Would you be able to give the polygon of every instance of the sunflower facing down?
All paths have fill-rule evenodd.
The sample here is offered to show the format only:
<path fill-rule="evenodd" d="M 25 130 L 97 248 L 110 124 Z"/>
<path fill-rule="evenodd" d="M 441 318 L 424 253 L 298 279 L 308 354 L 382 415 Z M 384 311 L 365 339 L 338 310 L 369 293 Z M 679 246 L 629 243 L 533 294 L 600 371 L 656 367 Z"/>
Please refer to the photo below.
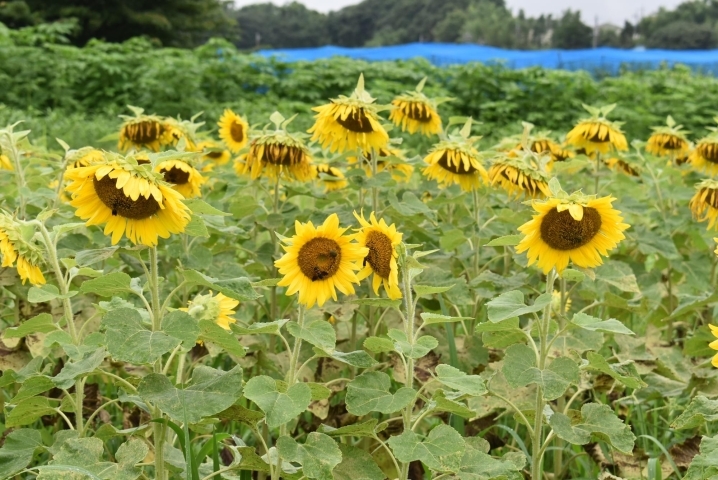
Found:
<path fill-rule="evenodd" d="M 330 192 L 342 189 L 348 186 L 348 182 L 341 170 L 328 164 L 321 164 L 314 166 L 315 172 L 315 176 L 325 188 L 325 192 Z"/>
<path fill-rule="evenodd" d="M 398 182 L 407 182 L 410 180 L 414 170 L 413 166 L 407 163 L 393 163 L 386 160 L 387 157 L 394 157 L 405 162 L 406 158 L 401 150 L 393 148 L 388 147 L 377 150 L 378 155 L 377 162 L 377 172 L 381 172 L 385 170 L 389 171 L 393 179 Z M 372 156 L 371 152 L 364 152 L 362 159 L 362 166 L 367 176 L 372 178 Z M 347 157 L 347 162 L 351 165 L 357 164 L 360 160 L 355 156 Z"/>
<path fill-rule="evenodd" d="M 169 160 L 160 162 L 155 169 L 158 173 L 162 174 L 165 182 L 171 184 L 173 189 L 181 193 L 184 198 L 193 198 L 201 195 L 200 186 L 205 183 L 206 179 L 190 164 L 182 160 Z"/>
<path fill-rule="evenodd" d="M 708 221 L 708 230 L 718 227 L 718 181 L 710 179 L 706 179 L 696 185 L 697 191 L 691 199 L 689 203 L 689 207 L 695 219 L 700 222 Z"/>
<path fill-rule="evenodd" d="M 86 221 L 87 225 L 105 224 L 104 235 L 112 235 L 112 245 L 117 244 L 124 234 L 132 243 L 153 246 L 157 245 L 158 237 L 167 238 L 172 234 L 183 232 L 190 219 L 189 208 L 182 202 L 183 196 L 162 180 L 161 174 L 152 171 L 152 166 L 145 164 L 146 160 L 140 164 L 135 156 L 124 157 L 107 153 L 105 162 L 66 171 L 66 177 L 73 182 L 66 189 L 71 195 L 70 204 L 76 208 L 76 215 Z"/>
<path fill-rule="evenodd" d="M 379 107 L 374 104 L 375 100 L 364 88 L 363 74 L 361 75 L 356 88 L 350 97 L 343 96 L 330 100 L 330 103 L 313 108 L 317 113 L 315 123 L 307 132 L 312 133 L 311 141 L 320 141 L 322 148 L 329 148 L 331 152 L 342 152 L 355 150 L 368 151 L 385 147 L 389 140 L 387 132 L 380 123 L 381 119 L 378 115 Z"/>
<path fill-rule="evenodd" d="M 225 109 L 217 124 L 219 127 L 219 135 L 232 153 L 238 153 L 243 147 L 247 145 L 249 136 L 249 126 L 247 121 L 229 109 Z"/>
<path fill-rule="evenodd" d="M 620 241 L 625 238 L 623 232 L 630 226 L 624 223 L 619 211 L 612 208 L 613 197 L 585 196 L 577 192 L 569 196 L 562 192 L 562 198 L 551 198 L 542 201 L 534 200 L 531 205 L 537 213 L 530 221 L 519 227 L 519 231 L 525 235 L 517 247 L 516 252 L 521 253 L 527 251 L 529 267 L 535 263 L 547 274 L 554 267 L 559 274 L 565 269 L 570 261 L 582 268 L 593 268 L 602 264 L 601 255 L 607 256 L 609 250 L 615 248 Z"/>
<path fill-rule="evenodd" d="M 426 76 L 417 86 L 415 91 L 406 92 L 398 96 L 391 102 L 393 106 L 389 118 L 396 126 L 401 127 L 402 131 L 408 131 L 411 135 L 419 131 L 422 135 L 429 136 L 438 134 L 442 131 L 441 119 L 438 113 L 437 108 L 438 104 L 450 100 L 448 99 L 431 99 L 422 92 L 426 80 Z"/>
<path fill-rule="evenodd" d="M 440 187 L 444 188 L 457 183 L 465 192 L 477 189 L 482 183 L 489 183 L 488 174 L 481 162 L 480 154 L 472 144 L 478 137 L 469 137 L 472 119 L 469 119 L 462 129 L 459 135 L 450 135 L 448 139 L 440 142 L 433 147 L 423 161 L 429 165 L 421 172 L 430 179 L 436 179 Z"/>
<path fill-rule="evenodd" d="M 368 253 L 363 261 L 363 268 L 357 275 L 358 280 L 362 280 L 373 274 L 372 287 L 375 294 L 379 295 L 378 289 L 382 284 L 390 299 L 398 299 L 403 296 L 399 288 L 398 267 L 397 261 L 398 255 L 396 248 L 401 243 L 403 234 L 398 232 L 394 224 L 388 225 L 383 218 L 378 222 L 373 211 L 368 221 L 354 211 L 354 216 L 360 223 L 361 227 L 356 235 L 357 242 L 368 249 Z"/>
<path fill-rule="evenodd" d="M 155 152 L 159 151 L 163 140 L 163 135 L 167 129 L 164 121 L 160 117 L 153 115 L 145 115 L 143 109 L 137 107 L 127 106 L 136 115 L 132 116 L 120 115 L 124 121 L 121 126 L 118 146 L 119 150 L 124 152 L 131 148 L 138 150 L 144 148 L 148 149 Z"/>
<path fill-rule="evenodd" d="M 689 161 L 694 169 L 697 171 L 703 172 L 709 175 L 714 176 L 718 174 L 718 132 L 715 127 L 708 127 L 712 132 L 698 141 L 695 148 L 689 157 Z M 718 117 L 716 118 L 718 122 Z"/>
<path fill-rule="evenodd" d="M 581 148 L 585 150 L 588 155 L 597 152 L 604 154 L 614 150 L 629 150 L 626 139 L 620 128 L 621 122 L 611 122 L 605 117 L 615 108 L 615 104 L 612 105 L 596 108 L 585 105 L 583 106 L 592 116 L 588 118 L 581 119 L 567 135 L 566 141 L 577 148 Z"/>
<path fill-rule="evenodd" d="M 621 172 L 629 176 L 638 177 L 640 176 L 640 168 L 638 165 L 632 164 L 624 160 L 620 159 L 616 157 L 611 157 L 602 161 L 608 166 L 608 168 L 614 171 Z"/>
<path fill-rule="evenodd" d="M 532 198 L 550 196 L 550 191 L 548 185 L 548 176 L 544 170 L 540 167 L 529 161 L 531 154 L 525 154 L 520 157 L 513 157 L 506 155 L 500 156 L 494 160 L 488 172 L 489 179 L 492 186 L 498 185 L 508 193 L 509 197 L 516 196 L 517 198 L 522 195 Z"/>
<path fill-rule="evenodd" d="M 369 253 L 369 249 L 354 242 L 354 235 L 343 235 L 347 228 L 340 228 L 338 216 L 332 213 L 321 226 L 315 227 L 312 222 L 302 223 L 295 221 L 295 235 L 284 240 L 283 248 L 286 253 L 274 263 L 283 277 L 277 285 L 287 287 L 286 295 L 290 296 L 299 293 L 299 302 L 310 308 L 316 303 L 321 306 L 330 298 L 337 300 L 336 289 L 346 295 L 353 294 L 355 290 L 353 284 L 360 283 L 355 271 L 361 270 L 360 263 Z"/>
<path fill-rule="evenodd" d="M 716 339 L 709 344 L 709 347 L 714 350 L 718 350 L 718 326 L 710 324 L 709 325 L 711 332 Z M 718 368 L 718 352 L 713 357 L 711 362 L 714 367 Z"/>
<path fill-rule="evenodd" d="M 25 239 L 21 232 L 20 227 L 9 215 L 4 212 L 0 212 L 0 253 L 2 256 L 2 267 L 11 267 L 15 265 L 23 284 L 29 280 L 32 285 L 44 285 L 46 281 L 39 266 L 42 262 L 42 252 L 36 245 Z"/>
<path fill-rule="evenodd" d="M 195 150 L 203 153 L 202 158 L 206 163 L 202 170 L 206 172 L 212 171 L 215 166 L 221 166 L 227 164 L 232 156 L 229 151 L 217 142 L 209 140 L 198 142 Z"/>
<path fill-rule="evenodd" d="M 204 295 L 198 295 L 192 300 L 188 302 L 188 307 L 178 309 L 186 312 L 198 321 L 205 320 L 213 322 L 226 330 L 230 330 L 230 324 L 236 323 L 236 319 L 231 317 L 236 313 L 235 308 L 239 305 L 239 301 L 227 297 L 221 293 L 214 295 L 211 293 Z"/>
<path fill-rule="evenodd" d="M 657 156 L 663 156 L 682 157 L 686 155 L 690 147 L 689 142 L 686 137 L 687 132 L 683 131 L 681 125 L 677 125 L 674 119 L 669 115 L 666 120 L 666 126 L 652 127 L 653 132 L 649 138 L 646 145 L 646 151 Z"/>

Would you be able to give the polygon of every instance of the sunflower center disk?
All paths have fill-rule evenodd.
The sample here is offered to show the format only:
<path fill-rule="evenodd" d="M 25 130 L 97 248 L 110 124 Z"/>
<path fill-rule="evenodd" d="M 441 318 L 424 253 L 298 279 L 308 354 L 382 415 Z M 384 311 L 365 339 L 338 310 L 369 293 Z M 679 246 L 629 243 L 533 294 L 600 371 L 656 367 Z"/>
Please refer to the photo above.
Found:
<path fill-rule="evenodd" d="M 112 210 L 112 216 L 120 216 L 125 218 L 139 220 L 147 218 L 153 215 L 160 210 L 160 206 L 152 196 L 146 198 L 140 195 L 137 200 L 133 200 L 125 195 L 122 189 L 116 188 L 116 180 L 106 175 L 100 180 L 93 176 L 93 183 L 96 194 L 105 205 Z"/>
<path fill-rule="evenodd" d="M 127 126 L 127 136 L 133 143 L 142 144 L 151 143 L 158 140 L 162 133 L 162 125 L 157 122 L 151 121 L 142 121 Z"/>
<path fill-rule="evenodd" d="M 291 166 L 301 163 L 303 153 L 301 149 L 293 146 L 289 146 L 281 144 L 273 144 L 265 149 L 264 156 L 266 162 L 274 165 Z"/>
<path fill-rule="evenodd" d="M 459 161 L 457 166 L 454 162 L 450 163 L 449 160 L 448 153 L 444 152 L 442 156 L 439 158 L 438 163 L 442 168 L 456 174 L 470 174 L 475 173 L 477 170 L 470 162 L 467 169 L 463 161 Z"/>
<path fill-rule="evenodd" d="M 341 261 L 341 249 L 336 241 L 325 238 L 319 237 L 311 240 L 302 246 L 298 254 L 298 264 L 303 274 L 313 281 L 320 281 L 331 277 L 338 271 Z"/>
<path fill-rule="evenodd" d="M 389 278 L 391 271 L 391 261 L 393 254 L 393 248 L 392 243 L 388 236 L 382 233 L 376 231 L 372 231 L 367 235 L 366 246 L 369 250 L 368 254 L 365 258 L 365 262 L 369 263 L 373 271 L 381 277 L 385 279 Z"/>
<path fill-rule="evenodd" d="M 243 126 L 239 123 L 233 122 L 230 127 L 230 135 L 234 141 L 240 143 L 244 140 L 245 134 Z"/>
<path fill-rule="evenodd" d="M 212 159 L 218 159 L 222 157 L 222 151 L 209 151 L 205 156 Z"/>
<path fill-rule="evenodd" d="M 698 147 L 698 151 L 700 155 L 708 161 L 712 163 L 718 163 L 718 144 L 707 143 L 709 144 L 703 144 Z"/>
<path fill-rule="evenodd" d="M 591 207 L 583 207 L 583 219 L 578 221 L 573 218 L 568 210 L 558 212 L 555 208 L 545 215 L 542 221 L 540 231 L 541 239 L 552 248 L 558 250 L 573 250 L 589 243 L 600 230 L 602 223 L 601 217 L 597 210 Z"/>
<path fill-rule="evenodd" d="M 683 144 L 682 140 L 678 138 L 673 136 L 669 136 L 664 142 L 663 144 L 663 148 L 671 150 L 674 150 L 682 148 Z"/>
<path fill-rule="evenodd" d="M 431 114 L 425 106 L 421 104 L 417 103 L 412 103 L 404 105 L 402 111 L 405 115 L 411 119 L 421 123 L 427 123 L 432 119 Z"/>
<path fill-rule="evenodd" d="M 352 110 L 346 118 L 342 119 L 340 115 L 336 120 L 340 125 L 350 131 L 358 133 L 370 133 L 374 131 L 368 118 L 365 113 L 363 107 L 356 110 Z"/>
<path fill-rule="evenodd" d="M 162 168 L 161 172 L 164 176 L 165 181 L 172 184 L 178 185 L 182 185 L 187 183 L 190 177 L 190 173 L 180 169 L 176 167 L 172 167 L 168 170 Z"/>

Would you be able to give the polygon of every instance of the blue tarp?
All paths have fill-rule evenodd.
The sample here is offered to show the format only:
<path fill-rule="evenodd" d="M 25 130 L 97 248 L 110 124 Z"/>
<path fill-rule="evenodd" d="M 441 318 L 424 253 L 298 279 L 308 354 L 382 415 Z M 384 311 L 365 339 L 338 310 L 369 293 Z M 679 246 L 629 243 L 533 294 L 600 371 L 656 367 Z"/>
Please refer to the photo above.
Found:
<path fill-rule="evenodd" d="M 510 68 L 523 68 L 535 66 L 553 69 L 604 71 L 608 73 L 617 73 L 621 67 L 635 69 L 654 69 L 663 65 L 684 64 L 698 70 L 718 73 L 718 50 L 685 51 L 667 50 L 631 50 L 608 48 L 601 48 L 581 50 L 543 50 L 527 51 L 509 50 L 487 46 L 468 44 L 414 43 L 401 45 L 377 47 L 349 48 L 330 46 L 311 48 L 270 50 L 262 50 L 257 53 L 266 56 L 275 56 L 286 61 L 313 60 L 341 56 L 371 61 L 400 60 L 422 57 L 437 65 L 461 64 L 470 62 L 501 63 Z"/>

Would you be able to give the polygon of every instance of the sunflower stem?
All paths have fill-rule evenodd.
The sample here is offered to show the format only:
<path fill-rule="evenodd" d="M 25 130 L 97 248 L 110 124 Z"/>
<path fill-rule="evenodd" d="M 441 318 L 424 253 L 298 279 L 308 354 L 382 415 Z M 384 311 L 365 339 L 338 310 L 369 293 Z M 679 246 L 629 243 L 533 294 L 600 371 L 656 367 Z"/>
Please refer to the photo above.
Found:
<path fill-rule="evenodd" d="M 410 269 L 406 266 L 406 259 L 407 253 L 405 247 L 401 249 L 402 280 L 402 289 L 405 305 L 406 314 L 404 320 L 405 334 L 410 345 L 414 343 L 414 327 L 415 305 L 412 296 Z M 413 388 L 414 374 L 414 358 L 407 358 L 405 364 L 405 387 Z M 414 406 L 414 401 L 412 401 L 404 408 L 403 415 L 403 426 L 406 431 L 411 430 L 411 417 Z M 405 480 L 409 480 L 409 469 L 410 463 L 402 463 L 401 479 Z"/>
<path fill-rule="evenodd" d="M 371 163 L 372 179 L 376 179 L 375 178 L 378 172 L 378 168 L 377 151 L 372 148 L 371 153 Z M 371 187 L 372 193 L 372 211 L 378 215 L 378 190 L 375 184 Z"/>
<path fill-rule="evenodd" d="M 543 410 L 546 404 L 543 395 L 542 389 L 539 385 L 536 392 L 534 425 L 532 435 L 532 447 L 531 480 L 540 480 L 542 477 L 542 463 L 543 451 L 542 447 L 543 441 Z M 539 370 L 544 370 L 548 351 L 547 339 L 551 312 L 551 302 L 544 308 L 543 315 L 538 325 L 539 339 L 539 348 L 537 361 Z M 547 275 L 546 290 L 546 294 L 552 294 L 556 276 L 556 270 L 552 269 Z"/>
<path fill-rule="evenodd" d="M 598 195 L 599 189 L 599 176 L 601 160 L 601 154 L 600 152 L 596 152 L 596 160 L 594 172 L 594 192 L 597 196 Z"/>
<path fill-rule="evenodd" d="M 60 172 L 58 176 L 52 208 L 54 209 L 59 206 L 61 193 L 64 180 L 64 176 L 67 166 L 67 160 L 65 159 L 62 164 L 60 168 Z"/>
<path fill-rule="evenodd" d="M 24 171 L 20 162 L 19 153 L 16 143 L 13 139 L 12 134 L 6 134 L 10 140 L 10 155 L 12 158 L 16 174 L 15 176 L 17 185 L 17 193 L 20 202 L 19 209 L 19 214 L 20 218 L 25 219 L 26 200 L 22 190 L 26 186 L 24 174 Z"/>
<path fill-rule="evenodd" d="M 565 278 L 561 277 L 559 281 L 560 283 L 560 294 L 559 311 L 557 315 L 558 326 L 558 332 L 562 332 L 565 327 L 565 318 L 567 298 L 566 283 Z M 556 448 L 553 459 L 554 467 L 554 480 L 560 480 L 563 470 L 563 441 L 560 439 L 556 439 Z M 557 407 L 558 411 L 563 412 L 566 404 L 566 399 L 563 394 L 557 401 Z M 565 343 L 564 341 L 563 354 L 565 354 Z"/>
<path fill-rule="evenodd" d="M 480 223 L 481 217 L 479 196 L 478 192 L 475 188 L 472 192 L 475 227 L 474 244 L 474 252 L 473 265 L 475 274 L 478 276 L 480 259 L 480 241 L 481 227 Z"/>
<path fill-rule="evenodd" d="M 162 318 L 161 305 L 159 295 L 159 281 L 157 247 L 154 246 L 149 248 L 149 266 L 150 276 L 149 281 L 151 292 L 151 312 L 153 332 L 160 331 Z M 165 428 L 164 424 L 158 422 L 154 422 L 153 429 L 153 435 L 155 454 L 155 476 L 156 480 L 165 480 L 167 476 L 164 459 Z M 152 410 L 153 418 L 158 419 L 163 418 L 163 414 L 160 408 L 155 406 Z M 154 370 L 156 374 L 162 372 L 162 362 L 160 358 L 154 365 Z"/>

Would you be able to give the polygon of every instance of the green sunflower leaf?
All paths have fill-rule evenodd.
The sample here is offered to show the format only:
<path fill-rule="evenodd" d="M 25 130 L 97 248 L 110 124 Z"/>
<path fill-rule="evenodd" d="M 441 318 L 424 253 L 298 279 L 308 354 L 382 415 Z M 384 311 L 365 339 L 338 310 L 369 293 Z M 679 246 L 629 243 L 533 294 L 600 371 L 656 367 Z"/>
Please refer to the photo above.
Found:
<path fill-rule="evenodd" d="M 638 389 L 648 386 L 640 377 L 633 361 L 625 362 L 614 364 L 609 364 L 602 355 L 594 352 L 588 352 L 586 357 L 589 362 L 587 368 L 597 370 L 610 376 L 629 388 Z"/>
<path fill-rule="evenodd" d="M 459 392 L 464 395 L 479 396 L 483 395 L 487 393 L 487 389 L 483 378 L 478 375 L 469 375 L 452 366 L 444 364 L 440 364 L 436 366 L 436 379 L 442 384 Z"/>
<path fill-rule="evenodd" d="M 245 397 L 254 402 L 266 414 L 266 423 L 271 428 L 278 427 L 290 421 L 306 410 L 310 403 L 312 395 L 310 387 L 303 383 L 298 383 L 287 389 L 281 389 L 281 384 L 268 376 L 262 375 L 250 379 L 246 384 L 244 393 Z"/>
<path fill-rule="evenodd" d="M 502 370 L 507 381 L 512 387 L 523 387 L 533 383 L 541 387 L 545 400 L 553 400 L 561 396 L 571 384 L 578 384 L 580 377 L 579 367 L 574 361 L 566 357 L 560 357 L 553 360 L 543 371 L 537 367 L 535 352 L 528 346 L 520 344 L 510 346 L 506 351 Z"/>
<path fill-rule="evenodd" d="M 241 357 L 244 357 L 246 353 L 245 349 L 239 342 L 237 337 L 214 322 L 206 320 L 201 320 L 198 325 L 199 335 L 198 337 L 203 341 L 215 344 L 223 349 L 228 353 Z"/>
<path fill-rule="evenodd" d="M 55 331 L 60 331 L 59 327 L 53 322 L 53 317 L 47 313 L 42 313 L 20 324 L 19 326 L 6 329 L 3 334 L 3 338 L 7 339 L 16 338 L 22 338 L 28 335 L 39 333 L 49 333 Z"/>
<path fill-rule="evenodd" d="M 344 444 L 338 444 L 342 456 L 342 460 L 340 464 L 336 466 L 332 472 L 334 480 L 385 480 L 386 476 L 369 453 L 359 448 Z"/>
<path fill-rule="evenodd" d="M 432 429 L 425 441 L 413 431 L 408 429 L 399 435 L 393 436 L 387 441 L 398 461 L 405 462 L 420 461 L 433 470 L 440 471 L 455 471 L 458 467 L 466 449 L 464 439 L 455 429 L 447 425 L 440 425 Z"/>
<path fill-rule="evenodd" d="M 241 301 L 250 301 L 261 297 L 261 295 L 255 292 L 250 281 L 245 277 L 241 277 L 225 280 L 221 280 L 207 276 L 195 270 L 184 270 L 182 273 L 185 281 L 190 285 L 200 285 L 221 293 L 228 297 Z"/>
<path fill-rule="evenodd" d="M 382 372 L 365 372 L 347 384 L 347 391 L 346 400 L 347 410 L 354 415 L 361 416 L 373 411 L 387 414 L 395 412 L 409 404 L 415 397 L 416 393 L 413 389 L 405 387 L 400 388 L 395 394 L 390 393 L 391 381 L 389 376 Z"/>
<path fill-rule="evenodd" d="M 146 364 L 154 362 L 164 354 L 172 350 L 181 343 L 182 339 L 171 336 L 162 331 L 153 331 L 143 323 L 140 313 L 134 309 L 126 308 L 119 308 L 110 311 L 103 317 L 101 325 L 105 328 L 108 351 L 115 360 L 128 362 L 136 364 Z"/>
<path fill-rule="evenodd" d="M 718 400 L 711 400 L 701 395 L 697 395 L 690 403 L 681 415 L 673 421 L 670 428 L 679 429 L 686 429 L 699 427 L 703 425 L 707 422 L 718 421 Z"/>
<path fill-rule="evenodd" d="M 35 451 L 40 448 L 44 448 L 40 431 L 33 429 L 23 429 L 15 430 L 9 433 L 5 439 L 3 445 L 0 449 L 0 478 L 11 478 L 17 473 L 26 468 L 33 458 Z"/>
<path fill-rule="evenodd" d="M 131 277 L 125 273 L 121 272 L 114 272 L 103 276 L 83 282 L 80 288 L 80 293 L 92 293 L 104 297 L 111 297 L 124 292 L 132 292 L 131 286 Z"/>
<path fill-rule="evenodd" d="M 552 302 L 552 294 L 541 294 L 535 301 L 533 305 L 527 306 L 524 302 L 524 294 L 520 291 L 514 290 L 500 295 L 487 303 L 488 318 L 492 322 L 497 322 L 530 313 L 539 312 Z"/>
<path fill-rule="evenodd" d="M 277 448 L 282 458 L 302 465 L 302 472 L 304 476 L 311 479 L 326 480 L 334 480 L 332 471 L 342 460 L 342 454 L 335 441 L 323 433 L 313 432 L 308 434 L 304 444 L 300 444 L 290 436 L 281 436 L 277 441 Z"/>
<path fill-rule="evenodd" d="M 631 335 L 635 335 L 634 333 L 619 321 L 615 319 L 602 320 L 583 313 L 577 313 L 572 318 L 571 323 L 584 329 L 592 331 Z"/>
<path fill-rule="evenodd" d="M 333 350 L 336 344 L 336 333 L 332 325 L 322 319 L 315 319 L 308 322 L 301 326 L 295 322 L 288 323 L 286 327 L 288 332 L 297 339 L 301 339 L 311 344 L 324 350 Z"/>
<path fill-rule="evenodd" d="M 631 453 L 634 447 L 635 437 L 631 431 L 630 427 L 622 422 L 608 405 L 590 403 L 582 406 L 580 414 L 571 418 L 559 412 L 553 413 L 549 418 L 548 422 L 559 437 L 568 442 L 577 445 L 584 445 L 592 441 L 604 441 L 618 450 L 627 454 Z"/>

